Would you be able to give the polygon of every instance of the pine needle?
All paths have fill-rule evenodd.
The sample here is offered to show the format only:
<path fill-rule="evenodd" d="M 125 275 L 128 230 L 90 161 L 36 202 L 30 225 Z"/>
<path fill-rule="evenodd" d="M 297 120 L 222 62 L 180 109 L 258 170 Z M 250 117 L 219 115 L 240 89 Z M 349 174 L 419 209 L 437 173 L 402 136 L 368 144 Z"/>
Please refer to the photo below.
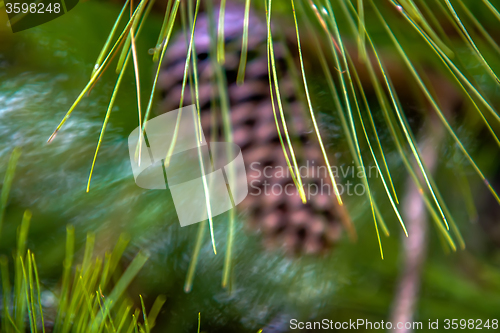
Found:
<path fill-rule="evenodd" d="M 483 37 L 490 45 L 492 47 L 500 54 L 500 47 L 497 43 L 487 31 L 480 22 L 473 14 L 471 11 L 463 2 L 459 1 L 458 3 L 469 18 L 473 23 L 475 27 L 480 33 Z"/>
<path fill-rule="evenodd" d="M 489 0 L 483 0 L 483 2 L 493 14 L 500 22 L 500 12 L 493 6 Z"/>
<path fill-rule="evenodd" d="M 358 36 L 357 40 L 358 44 L 358 49 L 359 53 L 358 56 L 361 61 L 364 61 L 367 57 L 365 41 L 365 24 L 364 5 L 364 1 L 362 0 L 357 0 L 358 10 Z"/>
<path fill-rule="evenodd" d="M 152 107 L 157 83 L 167 46 L 168 46 L 171 34 L 172 33 L 175 20 L 178 10 L 180 4 L 180 0 L 175 0 L 175 1 L 168 23 L 166 27 L 164 40 L 155 75 L 148 104 L 145 115 L 143 121 L 142 132 L 144 136 L 146 124 L 150 114 Z M 160 34 L 163 35 L 163 32 Z"/>
<path fill-rule="evenodd" d="M 444 116 L 436 102 L 431 95 L 404 51 L 382 16 L 374 4 L 373 4 L 376 13 L 397 49 L 399 54 L 401 55 L 405 63 L 418 84 L 433 107 L 436 111 L 443 124 L 454 140 L 473 167 L 497 201 L 500 205 L 500 198 L 475 162 L 469 154 Z M 440 206 L 438 205 L 441 214 L 443 215 Z M 435 197 L 433 191 L 430 193 Z"/>
<path fill-rule="evenodd" d="M 397 129 L 396 126 L 396 121 L 390 113 L 388 107 L 389 103 L 377 78 L 372 64 L 368 61 L 366 64 L 370 78 L 374 86 L 377 97 L 382 108 L 384 117 L 402 160 L 405 166 L 419 190 L 419 192 L 422 196 L 426 205 L 438 227 L 442 232 L 445 238 L 449 242 L 451 247 L 456 250 L 456 247 L 449 234 L 448 229 L 443 220 L 439 218 L 425 192 L 413 168 L 406 155 L 407 154 L 403 147 L 404 139 Z M 368 32 L 366 32 L 367 39 L 373 50 L 375 56 L 378 60 L 378 54 L 376 48 L 375 48 Z M 396 98 L 392 101 L 401 109 L 397 96 L 394 94 L 392 95 Z M 393 91 L 394 89 L 389 80 L 387 80 L 388 88 Z M 442 201 L 438 191 L 437 192 L 437 198 L 442 204 Z M 454 224 L 451 215 L 447 214 L 453 226 Z M 352 5 L 350 7 L 352 13 L 355 15 L 355 11 Z M 379 65 L 383 73 L 385 70 L 379 61 Z M 433 185 L 432 177 L 428 177 Z M 443 205 L 445 212 L 447 212 L 446 206 Z M 408 126 L 403 116 L 403 122 Z M 348 13 L 346 8 L 344 5 L 344 10 Z"/>
<path fill-rule="evenodd" d="M 315 131 L 322 153 L 324 159 L 328 170 L 330 179 L 334 188 L 337 199 L 339 205 L 342 206 L 343 204 L 336 182 L 335 178 L 332 172 L 332 168 L 325 150 L 322 138 L 317 124 L 312 105 L 310 97 L 305 73 L 300 40 L 299 32 L 296 15 L 295 11 L 294 0 L 291 0 L 293 14 L 295 26 L 299 56 L 301 70 L 303 82 L 304 86 L 309 110 Z"/>
<path fill-rule="evenodd" d="M 141 0 L 137 7 L 138 11 L 137 15 L 132 18 L 133 13 L 132 8 L 133 10 L 133 2 L 131 2 L 130 8 L 131 16 L 130 20 L 133 20 L 132 24 L 129 30 L 129 33 L 120 54 L 116 69 L 117 74 L 121 72 L 125 59 L 127 56 L 130 49 L 133 37 L 133 31 L 135 31 L 139 23 L 141 17 L 144 11 L 149 0 Z"/>
<path fill-rule="evenodd" d="M 490 75 L 495 79 L 498 84 L 500 84 L 500 80 L 496 74 L 485 59 L 480 51 L 477 47 L 455 10 L 453 6 L 449 0 L 444 0 L 447 6 L 456 22 L 459 26 L 461 31 L 475 52 L 476 55 L 479 60 L 487 70 Z"/>
<path fill-rule="evenodd" d="M 449 228 L 447 219 L 436 197 L 435 190 L 429 181 L 429 177 L 421 158 L 419 150 L 416 143 L 410 134 L 410 129 L 406 125 L 403 119 L 402 111 L 396 102 L 395 92 L 391 89 L 388 76 L 374 47 L 373 47 L 378 63 L 386 84 L 389 89 L 389 93 L 392 101 L 395 112 L 407 141 L 420 169 L 425 181 L 443 219 L 446 225 L 447 229 Z M 387 25 L 381 15 L 376 8 L 375 4 L 372 3 L 373 6 L 377 15 L 383 24 L 400 53 L 409 64 L 409 60 Z"/>
<path fill-rule="evenodd" d="M 196 107 L 198 114 L 198 124 L 200 141 L 201 143 L 202 137 L 201 139 L 202 133 L 201 117 L 200 110 L 201 110 L 199 100 L 199 90 L 197 60 L 197 54 L 195 45 L 193 42 L 192 49 L 192 53 L 191 57 L 192 65 L 192 73 L 194 84 L 194 94 L 196 102 Z M 193 16 L 194 18 L 193 9 L 193 0 L 189 0 L 188 3 L 189 16 L 188 14 L 189 22 L 190 26 L 194 26 L 195 22 Z M 191 80 L 190 85 L 192 89 Z"/>
<path fill-rule="evenodd" d="M 94 155 L 88 179 L 86 191 L 88 193 L 90 189 L 90 184 L 95 165 L 98 153 L 102 143 L 106 128 L 108 124 L 113 107 L 123 78 L 125 73 L 129 58 L 131 52 L 129 52 L 125 61 L 125 65 L 122 68 L 120 73 L 118 77 L 108 106 L 103 124 L 100 133 L 96 149 Z"/>
<path fill-rule="evenodd" d="M 268 60 L 269 85 L 270 89 L 271 102 L 276 126 L 283 152 L 293 181 L 304 204 L 307 200 L 304 191 L 302 182 L 293 147 L 289 136 L 281 100 L 275 61 L 271 27 L 271 12 L 272 0 L 268 0 L 268 7 L 266 8 L 267 26 L 268 36 L 267 40 Z M 280 113 L 281 125 L 283 128 L 287 142 L 287 146 L 290 151 L 291 158 L 293 163 L 293 169 L 282 137 L 282 135 L 276 112 L 273 94 L 276 93 L 276 99 L 278 104 L 278 108 Z M 274 93 L 273 90 L 273 84 L 274 86 Z"/>
<path fill-rule="evenodd" d="M 382 172 L 379 164 L 368 135 L 358 103 L 356 101 L 356 108 L 358 115 L 359 120 L 362 127 L 364 136 L 368 145 L 369 149 L 376 166 L 377 170 L 381 176 L 381 180 L 392 207 L 405 234 L 408 238 L 408 233 L 405 225 L 398 209 L 389 189 Z M 354 67 L 353 70 L 353 75 L 356 81 L 366 109 L 372 122 L 372 126 L 374 126 L 370 108 L 364 92 L 359 78 Z M 352 61 L 349 56 L 349 62 L 353 68 Z M 353 86 L 352 88 L 353 94 L 355 93 Z M 378 139 L 378 137 L 375 130 L 375 135 Z M 389 172 L 389 180 L 390 178 L 390 174 Z M 366 171 L 365 176 L 366 178 Z M 383 156 L 383 150 L 382 153 Z"/>
<path fill-rule="evenodd" d="M 500 146 L 500 140 L 490 125 L 482 111 L 469 92 L 469 89 L 477 97 L 488 110 L 495 119 L 496 121 L 500 122 L 500 117 L 497 112 L 477 89 L 465 76 L 449 58 L 416 24 L 410 17 L 403 12 L 403 15 L 408 21 L 417 31 L 432 48 L 434 52 L 438 55 L 440 59 L 445 65 L 470 101 L 478 112 L 485 125 L 499 146 Z"/>
<path fill-rule="evenodd" d="M 199 7 L 200 0 L 197 0 L 196 5 L 194 16 L 193 23 L 191 27 L 191 31 L 188 48 L 186 56 L 183 78 L 181 89 L 181 95 L 179 105 L 179 110 L 183 107 L 184 96 L 185 88 L 187 80 L 189 73 L 189 66 L 192 54 L 194 36 L 196 21 L 197 16 Z M 177 141 L 182 111 L 181 109 L 178 114 L 171 143 L 169 149 L 165 158 L 165 167 L 168 167 L 170 163 L 170 159 L 173 153 Z M 199 140 L 201 143 L 202 139 L 200 136 Z M 199 105 L 199 101 L 197 104 Z"/>
<path fill-rule="evenodd" d="M 215 49 L 216 40 L 220 40 L 220 35 L 216 38 L 215 31 L 215 20 L 213 16 L 214 11 L 212 2 L 211 0 L 207 3 L 208 5 L 209 31 L 211 43 L 210 42 L 211 65 L 214 71 L 219 97 L 222 120 L 222 127 L 224 138 L 226 142 L 233 142 L 232 133 L 232 127 L 229 114 L 230 111 L 228 87 L 225 73 L 220 62 L 215 60 L 215 56 L 221 49 Z M 234 207 L 228 212 L 230 213 L 228 221 L 229 226 L 228 231 L 228 239 L 230 239 L 234 230 L 235 216 L 233 211 Z M 231 258 L 233 248 L 228 245 L 226 249 L 225 269 L 228 269 L 228 258 Z M 232 160 L 232 151 L 228 144 L 226 152 L 228 160 Z M 215 252 L 215 245 L 213 237 L 213 227 L 210 228 L 213 246 Z M 232 167 L 227 177 L 232 177 Z M 224 13 L 220 13 L 219 20 L 222 14 Z M 223 276 L 223 284 L 224 282 L 224 274 Z M 221 9 L 223 5 L 221 2 Z"/>
<path fill-rule="evenodd" d="M 96 70 L 102 65 L 102 61 L 103 61 L 112 42 L 113 38 L 116 33 L 118 29 L 119 24 L 122 19 L 125 12 L 125 11 L 128 7 L 129 0 L 126 0 L 125 4 L 123 6 L 121 11 L 112 28 L 111 32 L 110 32 L 106 41 L 98 56 L 92 72 L 91 77 L 95 74 Z"/>
<path fill-rule="evenodd" d="M 247 59 L 248 49 L 248 38 L 249 34 L 248 32 L 249 26 L 249 22 L 250 4 L 251 0 L 245 0 L 245 11 L 243 27 L 242 44 L 240 60 L 238 70 L 237 79 L 236 81 L 238 85 L 242 85 L 244 83 L 244 79 Z"/>
<path fill-rule="evenodd" d="M 163 47 L 162 47 L 168 32 L 168 26 L 170 21 L 171 15 L 169 15 L 172 7 L 172 0 L 168 0 L 165 13 L 164 16 L 163 22 L 153 55 L 153 62 L 157 62 L 159 59 L 160 54 Z"/>
<path fill-rule="evenodd" d="M 226 0 L 221 0 L 220 2 L 219 19 L 218 25 L 217 44 L 217 60 L 219 64 L 224 64 L 225 60 L 225 32 L 224 28 L 225 24 L 225 14 Z"/>
<path fill-rule="evenodd" d="M 339 78 L 341 85 L 350 125 L 353 139 L 355 144 L 357 156 L 358 156 L 364 174 L 363 181 L 366 188 L 366 191 L 369 195 L 370 205 L 371 209 L 381 257 L 383 260 L 384 256 L 383 251 L 374 205 L 374 200 L 372 197 L 370 187 L 368 183 L 360 148 L 353 116 L 346 84 L 343 75 L 339 72 Z M 344 68 L 350 81 L 351 88 L 353 91 L 353 86 L 342 40 L 339 32 L 334 13 L 329 2 L 327 5 L 327 14 L 330 20 L 336 41 L 337 40 L 342 58 L 342 65 L 336 52 L 333 53 L 336 65 L 339 68 Z M 357 107 L 359 107 L 355 95 L 354 96 L 354 101 Z"/>
<path fill-rule="evenodd" d="M 138 12 L 139 7 L 135 11 L 124 30 L 122 32 L 118 39 L 100 66 L 94 73 L 89 81 L 61 121 L 47 141 L 49 144 L 54 139 L 60 129 L 65 123 L 69 118 L 76 107 L 87 93 L 89 92 L 95 83 L 99 79 L 100 75 L 107 66 L 116 53 L 115 51 L 119 48 L 124 40 L 124 37 L 128 32 L 134 19 Z"/>

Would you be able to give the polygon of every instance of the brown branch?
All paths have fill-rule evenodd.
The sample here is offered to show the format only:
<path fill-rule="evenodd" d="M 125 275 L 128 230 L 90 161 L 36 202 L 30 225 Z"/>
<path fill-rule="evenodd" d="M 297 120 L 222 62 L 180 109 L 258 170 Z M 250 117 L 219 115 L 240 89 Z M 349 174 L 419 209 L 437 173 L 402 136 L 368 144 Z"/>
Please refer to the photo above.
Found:
<path fill-rule="evenodd" d="M 403 258 L 404 266 L 402 270 L 394 300 L 391 318 L 393 324 L 411 322 L 413 318 L 418 299 L 421 281 L 421 272 L 425 261 L 427 245 L 427 211 L 419 189 L 412 180 L 408 180 L 408 189 L 403 202 L 403 207 L 405 222 L 408 232 L 408 237 L 403 236 Z M 443 128 L 433 109 L 432 114 L 428 115 L 426 129 L 420 148 L 423 161 L 431 175 L 436 170 L 440 144 L 443 140 L 444 133 Z M 443 79 L 435 76 L 429 75 L 442 110 L 445 115 L 449 115 L 460 100 L 460 97 L 450 84 Z M 413 330 L 403 328 L 394 330 L 399 333 L 409 333 Z"/>

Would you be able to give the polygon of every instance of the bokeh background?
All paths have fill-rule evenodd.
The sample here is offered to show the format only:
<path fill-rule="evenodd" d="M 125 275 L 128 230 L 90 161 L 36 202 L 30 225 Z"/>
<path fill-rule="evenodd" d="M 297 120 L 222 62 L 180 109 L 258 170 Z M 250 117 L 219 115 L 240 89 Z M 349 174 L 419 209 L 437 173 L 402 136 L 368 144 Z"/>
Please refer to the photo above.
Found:
<path fill-rule="evenodd" d="M 380 204 L 392 236 L 382 236 L 385 258 L 381 260 L 369 204 L 365 197 L 350 197 L 345 200 L 359 236 L 355 243 L 345 235 L 329 254 L 322 256 L 291 256 L 278 249 L 270 251 L 263 246 L 258 234 L 245 229 L 245 211 L 238 215 L 233 269 L 229 288 L 221 288 L 228 216 L 224 214 L 214 220 L 218 254 L 214 256 L 209 237 L 205 236 L 191 293 L 184 292 L 184 284 L 197 233 L 197 225 L 180 228 L 168 191 L 145 191 L 135 186 L 129 162 L 127 136 L 137 125 L 135 78 L 132 69 L 127 73 L 110 121 L 97 162 L 90 192 L 85 192 L 88 175 L 102 122 L 116 76 L 113 70 L 107 72 L 88 97 L 84 99 L 52 143 L 46 141 L 89 79 L 96 58 L 121 8 L 121 4 L 107 1 L 82 2 L 66 15 L 38 27 L 13 34 L 6 24 L 7 16 L 2 8 L 0 15 L 0 176 L 6 173 L 10 155 L 16 146 L 22 150 L 6 208 L 0 240 L 0 251 L 13 264 L 12 255 L 24 211 L 28 209 L 33 213 L 26 246 L 36 254 L 47 319 L 53 316 L 60 295 L 67 225 L 73 225 L 75 232 L 75 261 L 83 257 L 88 233 L 95 233 L 94 255 L 102 255 L 113 247 L 123 232 L 130 241 L 120 265 L 123 271 L 139 251 L 150 257 L 126 291 L 138 308 L 141 294 L 148 310 L 159 294 L 166 295 L 154 332 L 196 332 L 200 312 L 202 332 L 224 332 L 288 332 L 290 318 L 306 321 L 326 318 L 336 321 L 363 319 L 374 321 L 389 320 L 394 316 L 399 284 L 408 261 L 404 246 L 406 241 L 388 203 Z M 419 142 L 428 142 L 437 157 L 434 177 L 465 241 L 466 249 L 449 252 L 431 221 L 427 221 L 423 245 L 424 261 L 417 274 L 419 287 L 412 320 L 424 322 L 448 319 L 500 319 L 500 207 L 449 137 L 443 139 L 427 126 L 433 122 L 430 109 L 418 95 L 406 71 L 393 78 L 402 97 L 403 109 Z M 449 118 L 462 141 L 497 190 L 500 186 L 500 163 L 498 146 L 487 134 L 468 102 L 463 102 Z M 309 80 L 317 115 L 330 153 L 335 154 L 338 165 L 350 166 L 352 161 L 344 134 L 331 102 L 326 82 L 319 72 L 311 72 Z M 500 107 L 500 87 L 484 72 L 446 18 L 435 10 L 463 63 L 495 108 Z M 155 65 L 147 51 L 155 45 L 163 19 L 160 5 L 150 15 L 138 41 L 141 81 L 145 100 L 151 87 Z M 402 18 L 392 15 L 390 24 L 401 28 L 395 32 L 416 64 L 438 74 L 444 72 L 439 62 Z M 409 190 L 409 179 L 381 119 L 381 111 L 374 106 L 374 116 L 381 129 L 380 135 L 397 190 L 403 198 Z M 475 6 L 473 1 L 463 1 L 499 44 L 499 21 L 483 6 Z M 366 24 L 372 28 L 374 37 L 391 62 L 395 50 L 375 17 L 367 12 Z M 481 39 L 479 44 L 493 69 L 500 70 L 498 52 Z M 276 20 L 291 22 L 284 3 L 276 4 Z M 386 196 L 379 183 L 373 188 L 375 198 Z M 360 182 L 355 178 L 344 177 L 340 182 Z M 452 81 L 443 73 L 443 82 Z M 372 92 L 368 97 L 371 103 L 375 98 Z M 340 19 L 341 28 L 348 24 Z"/>

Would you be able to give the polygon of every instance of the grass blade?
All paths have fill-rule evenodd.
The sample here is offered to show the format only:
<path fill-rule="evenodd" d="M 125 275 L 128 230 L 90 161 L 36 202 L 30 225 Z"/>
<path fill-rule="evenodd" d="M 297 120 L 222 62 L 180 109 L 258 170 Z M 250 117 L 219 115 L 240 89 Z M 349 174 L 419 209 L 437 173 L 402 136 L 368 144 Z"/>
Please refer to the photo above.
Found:
<path fill-rule="evenodd" d="M 34 323 L 34 321 L 32 309 L 29 294 L 29 290 L 28 286 L 29 284 L 23 259 L 22 260 L 22 256 L 19 256 L 18 258 L 22 272 L 22 275 L 24 287 L 24 292 L 26 299 L 26 303 L 25 303 L 28 310 L 28 315 L 30 327 L 30 331 L 36 333 L 36 323 Z M 29 252 L 28 250 L 28 254 L 29 256 Z M 20 296 L 20 294 L 17 295 Z"/>
<path fill-rule="evenodd" d="M 0 255 L 0 265 L 2 285 L 3 314 L 1 324 L 2 322 L 2 330 L 5 332 L 11 332 L 9 323 L 19 332 L 12 319 L 10 312 L 11 305 L 11 301 L 10 297 L 12 292 L 10 282 L 8 267 L 8 258 L 4 255 Z"/>
<path fill-rule="evenodd" d="M 200 251 L 203 243 L 203 239 L 206 232 L 206 220 L 199 223 L 196 240 L 195 245 L 191 258 L 184 286 L 184 291 L 187 293 L 191 291 L 193 284 L 194 276 L 199 257 Z"/>
<path fill-rule="evenodd" d="M 141 269 L 148 259 L 148 256 L 141 252 L 137 254 L 124 273 L 117 282 L 115 286 L 106 300 L 103 307 L 104 309 L 104 314 L 100 314 L 93 323 L 91 331 L 96 333 L 101 324 L 105 320 L 112 308 L 116 303 L 125 290 Z M 135 316 L 135 322 L 138 320 Z"/>
<path fill-rule="evenodd" d="M 5 212 L 7 205 L 9 195 L 12 184 L 14 178 L 16 166 L 21 154 L 21 148 L 15 148 L 11 154 L 9 160 L 6 173 L 4 179 L 0 196 L 0 237 L 1 239 L 1 234 Z"/>
<path fill-rule="evenodd" d="M 32 262 L 36 284 L 37 294 L 37 301 L 39 306 L 39 310 L 41 319 L 42 328 L 42 332 L 45 333 L 45 326 L 43 313 L 41 299 L 41 290 L 40 285 L 38 272 L 37 268 L 34 254 L 32 252 Z"/>
<path fill-rule="evenodd" d="M 144 322 L 145 329 L 146 333 L 150 333 L 150 330 L 147 315 L 143 300 L 142 295 L 139 295 L 141 303 L 142 310 Z"/>
<path fill-rule="evenodd" d="M 26 257 L 28 275 L 29 295 L 30 296 L 29 301 L 30 310 L 32 314 L 34 333 L 38 332 L 37 324 L 37 320 L 35 304 L 36 303 L 34 294 L 35 284 L 33 274 L 32 258 L 30 250 L 28 250 Z"/>
<path fill-rule="evenodd" d="M 55 322 L 54 330 L 60 331 L 62 323 L 64 319 L 66 311 L 67 303 L 69 299 L 70 285 L 70 276 L 72 267 L 74 250 L 74 241 L 75 243 L 74 234 L 74 227 L 70 225 L 67 229 L 65 258 L 63 262 L 63 276 L 62 281 L 61 294 L 59 302 L 58 311 Z"/>
<path fill-rule="evenodd" d="M 159 295 L 156 299 L 152 306 L 149 314 L 147 318 L 148 326 L 149 324 L 150 329 L 153 329 L 156 323 L 156 319 L 158 316 L 162 307 L 166 301 L 166 296 L 164 295 Z"/>

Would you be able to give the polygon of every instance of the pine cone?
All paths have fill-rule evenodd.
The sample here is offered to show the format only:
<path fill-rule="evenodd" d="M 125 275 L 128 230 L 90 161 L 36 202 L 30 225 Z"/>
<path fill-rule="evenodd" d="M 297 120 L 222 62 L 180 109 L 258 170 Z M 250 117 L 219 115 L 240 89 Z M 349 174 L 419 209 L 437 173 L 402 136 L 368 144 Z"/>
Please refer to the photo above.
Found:
<path fill-rule="evenodd" d="M 246 167 L 250 194 L 237 209 L 247 213 L 247 225 L 261 232 L 266 245 L 274 247 L 283 244 L 288 253 L 324 253 L 338 241 L 341 235 L 342 223 L 349 223 L 347 213 L 337 203 L 320 148 L 311 125 L 307 109 L 296 97 L 295 85 L 285 60 L 286 44 L 274 41 L 274 53 L 279 77 L 280 93 L 283 100 L 288 129 L 293 138 L 293 143 L 301 173 L 308 202 L 303 204 L 293 183 L 280 142 L 273 113 L 269 84 L 267 50 L 267 29 L 264 17 L 260 17 L 254 12 L 250 12 L 250 25 L 248 41 L 248 59 L 244 84 L 238 85 L 236 81 L 241 52 L 244 16 L 244 8 L 238 5 L 227 3 L 225 18 L 225 58 L 224 69 L 230 106 L 230 116 L 234 143 L 241 147 Z M 218 98 L 214 70 L 215 55 L 211 54 L 209 20 L 206 13 L 200 13 L 195 27 L 194 44 L 196 50 L 199 81 L 199 101 L 202 126 L 206 137 L 224 142 L 222 122 L 215 120 L 211 109 L 211 101 Z M 174 38 L 168 46 L 158 83 L 163 98 L 159 112 L 166 112 L 179 108 L 186 57 L 188 36 L 181 34 Z M 186 86 L 183 105 L 195 104 L 195 100 Z M 220 111 L 217 110 L 215 119 L 220 119 Z M 218 23 L 218 11 L 216 11 L 214 21 Z"/>

